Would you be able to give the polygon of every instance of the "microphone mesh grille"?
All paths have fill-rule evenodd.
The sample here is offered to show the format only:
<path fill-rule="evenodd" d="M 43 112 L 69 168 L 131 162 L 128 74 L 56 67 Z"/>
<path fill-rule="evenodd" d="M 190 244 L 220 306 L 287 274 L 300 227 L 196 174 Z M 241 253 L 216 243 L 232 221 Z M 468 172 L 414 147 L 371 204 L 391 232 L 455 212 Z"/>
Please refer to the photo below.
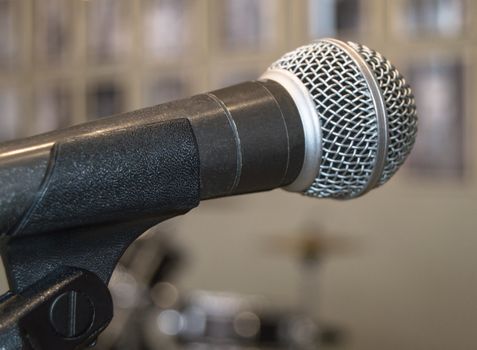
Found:
<path fill-rule="evenodd" d="M 370 91 L 364 77 L 356 64 L 347 53 L 336 46 L 324 41 L 320 41 L 302 47 L 285 55 L 269 68 L 274 69 L 284 69 L 292 73 L 301 80 L 309 92 L 315 104 L 320 121 L 322 133 L 321 147 L 322 157 L 319 174 L 305 194 L 317 197 L 350 198 L 358 195 L 365 190 L 374 168 L 378 144 L 377 120 L 376 113 Z"/>
<path fill-rule="evenodd" d="M 378 185 L 384 184 L 401 166 L 412 149 L 417 131 L 417 112 L 414 97 L 410 88 L 403 77 L 399 72 L 389 61 L 376 51 L 372 50 L 365 46 L 355 43 L 349 42 L 349 45 L 357 51 L 362 56 L 373 71 L 381 90 L 386 105 L 388 124 L 388 141 L 387 158 L 383 172 Z"/>
<path fill-rule="evenodd" d="M 350 42 L 347 44 L 361 56 L 373 73 L 376 82 L 380 90 L 386 111 L 387 123 L 387 150 L 379 149 L 378 120 L 372 94 L 367 81 L 357 64 L 346 51 L 328 41 L 318 41 L 309 45 L 303 46 L 285 55 L 272 65 L 270 69 L 283 69 L 292 73 L 304 84 L 313 100 L 321 126 L 321 159 L 320 170 L 312 185 L 304 193 L 308 195 L 318 197 L 347 198 L 355 197 L 370 189 L 370 184 L 383 185 L 401 166 L 412 149 L 417 131 L 417 116 L 414 98 L 410 89 L 403 77 L 391 63 L 378 53 L 362 45 Z M 386 152 L 384 167 L 377 183 L 370 182 L 376 163 L 377 153 Z"/>

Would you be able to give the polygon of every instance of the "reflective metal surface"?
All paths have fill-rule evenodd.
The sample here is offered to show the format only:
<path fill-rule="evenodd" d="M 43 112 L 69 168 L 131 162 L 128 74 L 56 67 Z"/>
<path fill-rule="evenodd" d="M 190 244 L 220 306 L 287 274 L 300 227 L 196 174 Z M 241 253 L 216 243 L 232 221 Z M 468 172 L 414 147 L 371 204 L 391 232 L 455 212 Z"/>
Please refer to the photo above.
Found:
<path fill-rule="evenodd" d="M 404 161 L 412 148 L 417 130 L 417 117 L 415 103 L 410 88 L 396 69 L 380 55 L 363 46 L 351 43 L 346 44 L 335 40 L 322 40 L 299 48 L 283 56 L 270 67 L 271 70 L 285 70 L 291 72 L 305 85 L 314 102 L 321 127 L 321 162 L 320 169 L 315 179 L 305 194 L 316 197 L 349 198 L 358 196 L 389 179 Z"/>

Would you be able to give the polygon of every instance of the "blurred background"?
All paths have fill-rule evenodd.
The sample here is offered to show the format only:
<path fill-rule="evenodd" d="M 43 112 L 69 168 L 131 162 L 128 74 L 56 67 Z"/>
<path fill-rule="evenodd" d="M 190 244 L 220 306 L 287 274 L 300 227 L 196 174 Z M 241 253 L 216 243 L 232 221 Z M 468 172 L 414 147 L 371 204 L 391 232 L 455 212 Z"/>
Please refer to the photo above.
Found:
<path fill-rule="evenodd" d="M 285 52 L 316 39 L 329 36 L 358 41 L 384 54 L 407 76 L 416 96 L 420 120 L 416 146 L 404 168 L 384 187 L 353 201 L 314 200 L 279 191 L 208 201 L 185 216 L 161 224 L 143 236 L 127 252 L 110 282 L 117 312 L 112 325 L 98 340 L 98 349 L 208 349 L 271 348 L 306 349 L 327 348 L 350 349 L 477 349 L 477 147 L 472 139 L 477 135 L 477 100 L 474 96 L 477 52 L 477 2 L 469 0 L 32 0 L 0 0 L 0 141 L 22 137 L 174 99 L 255 78 Z"/>

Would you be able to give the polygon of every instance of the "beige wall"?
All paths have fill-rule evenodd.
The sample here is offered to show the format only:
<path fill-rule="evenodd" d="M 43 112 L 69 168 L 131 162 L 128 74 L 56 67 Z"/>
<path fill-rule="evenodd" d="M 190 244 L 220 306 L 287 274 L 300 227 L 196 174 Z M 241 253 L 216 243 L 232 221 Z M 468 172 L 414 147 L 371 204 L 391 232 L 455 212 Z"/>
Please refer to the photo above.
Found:
<path fill-rule="evenodd" d="M 186 289 L 198 289 L 226 290 L 263 294 L 280 303 L 298 305 L 303 293 L 300 289 L 302 276 L 300 266 L 290 257 L 271 254 L 264 246 L 272 236 L 296 233 L 303 224 L 315 224 L 353 240 L 355 248 L 348 253 L 326 257 L 321 269 L 316 303 L 310 306 L 321 320 L 335 322 L 348 330 L 350 337 L 346 349 L 471 349 L 477 347 L 477 302 L 477 275 L 476 192 L 463 189 L 420 188 L 400 185 L 398 179 L 393 179 L 391 183 L 359 199 L 347 202 L 309 199 L 278 190 L 269 193 L 225 199 L 203 204 L 191 213 L 175 221 L 180 242 L 191 254 L 190 262 L 180 284 Z"/>

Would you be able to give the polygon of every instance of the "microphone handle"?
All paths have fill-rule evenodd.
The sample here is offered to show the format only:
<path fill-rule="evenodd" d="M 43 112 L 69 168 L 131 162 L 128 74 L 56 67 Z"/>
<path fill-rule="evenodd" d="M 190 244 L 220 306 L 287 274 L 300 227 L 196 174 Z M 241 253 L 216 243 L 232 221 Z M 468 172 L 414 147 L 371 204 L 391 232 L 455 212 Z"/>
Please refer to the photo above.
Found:
<path fill-rule="evenodd" d="M 94 121 L 66 129 L 0 144 L 0 235 L 24 235 L 60 231 L 71 228 L 131 221 L 154 217 L 162 217 L 184 213 L 198 205 L 199 200 L 237 194 L 267 190 L 290 184 L 299 174 L 304 160 L 304 132 L 298 111 L 291 97 L 281 85 L 272 81 L 255 81 L 240 84 L 208 93 Z"/>

